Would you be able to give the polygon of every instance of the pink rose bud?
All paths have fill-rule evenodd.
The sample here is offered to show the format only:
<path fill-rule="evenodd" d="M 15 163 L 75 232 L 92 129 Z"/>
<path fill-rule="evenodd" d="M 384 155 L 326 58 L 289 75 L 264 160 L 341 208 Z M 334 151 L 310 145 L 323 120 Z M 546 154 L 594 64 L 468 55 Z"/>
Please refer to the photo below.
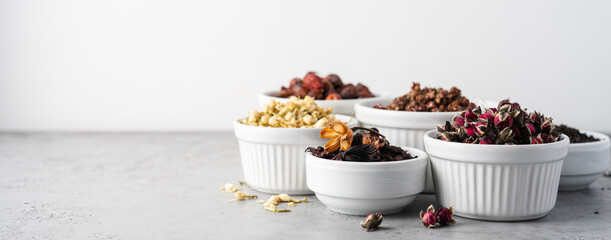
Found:
<path fill-rule="evenodd" d="M 452 122 L 453 122 L 454 129 L 455 128 L 459 128 L 463 126 L 464 126 L 465 122 L 465 118 L 464 117 L 456 116 L 455 116 Z"/>
<path fill-rule="evenodd" d="M 511 111 L 515 111 L 519 109 L 520 109 L 520 107 L 519 103 L 515 102 L 513 103 L 511 103 Z"/>
<path fill-rule="evenodd" d="M 455 220 L 452 218 L 453 214 L 453 206 L 448 207 L 450 208 L 445 208 L 441 207 L 436 213 L 438 222 L 442 225 L 445 226 L 450 225 L 455 223 Z"/>
<path fill-rule="evenodd" d="M 482 114 L 479 116 L 479 120 L 483 122 L 487 122 L 494 119 L 494 115 L 491 113 L 487 113 L 489 112 Z"/>
<path fill-rule="evenodd" d="M 467 109 L 465 113 L 465 117 L 468 122 L 471 122 L 476 120 L 478 116 L 473 112 L 473 109 Z"/>
<path fill-rule="evenodd" d="M 465 128 L 466 130 L 466 134 L 471 137 L 475 136 L 476 132 L 476 129 L 474 124 L 470 124 Z"/>
<path fill-rule="evenodd" d="M 433 228 L 436 227 L 437 219 L 436 215 L 435 214 L 435 210 L 432 204 L 427 208 L 427 212 L 421 211 L 420 214 L 421 220 L 424 226 L 429 228 Z"/>
<path fill-rule="evenodd" d="M 483 138 L 485 139 L 480 139 L 479 142 L 479 144 L 493 144 L 493 142 L 491 138 Z"/>
<path fill-rule="evenodd" d="M 481 122 L 480 122 L 475 125 L 476 134 L 479 136 L 481 136 L 485 134 L 487 127 L 487 123 Z"/>
<path fill-rule="evenodd" d="M 525 124 L 525 125 L 530 135 L 532 136 L 536 134 L 536 129 L 532 123 L 528 122 L 526 123 Z"/>

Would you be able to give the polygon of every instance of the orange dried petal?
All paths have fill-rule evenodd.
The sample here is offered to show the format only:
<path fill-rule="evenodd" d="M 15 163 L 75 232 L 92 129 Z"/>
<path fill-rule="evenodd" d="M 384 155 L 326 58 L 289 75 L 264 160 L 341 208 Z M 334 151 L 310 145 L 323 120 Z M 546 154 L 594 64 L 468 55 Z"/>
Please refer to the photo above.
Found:
<path fill-rule="evenodd" d="M 340 146 L 340 142 L 339 138 L 332 138 L 326 143 L 324 147 L 327 152 L 332 152 L 338 150 Z"/>
<path fill-rule="evenodd" d="M 325 127 L 327 128 L 323 128 L 320 133 L 320 138 L 326 139 L 329 138 L 339 137 L 339 134 L 329 127 Z"/>
<path fill-rule="evenodd" d="M 348 149 L 351 145 L 351 143 L 353 139 L 353 133 L 350 129 L 346 134 L 343 135 L 340 141 L 341 143 L 341 147 L 342 151 L 344 151 Z"/>
<path fill-rule="evenodd" d="M 335 132 L 339 133 L 340 134 L 345 134 L 349 129 L 346 125 L 340 122 L 335 122 L 331 124 L 331 126 Z"/>

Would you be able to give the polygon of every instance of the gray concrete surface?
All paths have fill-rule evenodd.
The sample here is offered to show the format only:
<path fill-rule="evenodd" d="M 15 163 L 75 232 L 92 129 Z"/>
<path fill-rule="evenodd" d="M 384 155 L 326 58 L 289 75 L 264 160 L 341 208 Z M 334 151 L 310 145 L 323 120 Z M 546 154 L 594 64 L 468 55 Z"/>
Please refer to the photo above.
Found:
<path fill-rule="evenodd" d="M 402 213 L 385 217 L 380 231 L 366 233 L 359 225 L 362 217 L 344 215 L 330 211 L 313 196 L 309 196 L 310 202 L 297 204 L 290 213 L 275 213 L 266 211 L 255 201 L 227 202 L 233 195 L 219 190 L 219 186 L 242 179 L 237 141 L 231 132 L 221 133 L 74 133 L 0 133 L 0 239 L 611 239 L 611 177 L 602 177 L 587 190 L 559 193 L 555 209 L 547 216 L 537 220 L 511 223 L 480 221 L 456 217 L 457 222 L 454 226 L 427 230 L 419 221 L 418 212 L 436 201 L 433 195 L 422 195 Z M 258 194 L 263 201 L 270 196 L 246 188 L 247 193 Z"/>

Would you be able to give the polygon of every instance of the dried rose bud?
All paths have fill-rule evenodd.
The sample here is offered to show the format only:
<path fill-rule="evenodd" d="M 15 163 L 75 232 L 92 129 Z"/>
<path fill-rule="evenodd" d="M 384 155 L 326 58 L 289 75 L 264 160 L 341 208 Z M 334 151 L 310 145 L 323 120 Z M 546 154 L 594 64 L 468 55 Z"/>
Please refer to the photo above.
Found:
<path fill-rule="evenodd" d="M 381 224 L 383 220 L 383 217 L 381 213 L 375 213 L 373 214 L 369 214 L 366 218 L 364 222 L 362 220 L 361 223 L 360 223 L 363 228 L 366 228 L 367 233 L 368 232 L 372 229 L 378 229 Z"/>
<path fill-rule="evenodd" d="M 421 220 L 424 226 L 429 228 L 433 228 L 437 226 L 436 224 L 437 222 L 437 217 L 435 214 L 435 210 L 432 204 L 427 208 L 427 210 L 426 212 L 422 211 L 420 213 Z"/>
<path fill-rule="evenodd" d="M 509 127 L 505 127 L 500 133 L 499 131 L 499 139 L 503 141 L 504 143 L 507 142 L 511 141 L 513 138 L 513 129 L 512 131 Z"/>
<path fill-rule="evenodd" d="M 513 122 L 513 117 L 507 112 L 498 112 L 494 120 L 494 125 L 501 129 L 503 128 L 512 126 Z"/>
<path fill-rule="evenodd" d="M 470 124 L 465 128 L 466 130 L 466 134 L 470 137 L 474 137 L 476 134 L 476 129 L 474 124 Z"/>
<path fill-rule="evenodd" d="M 478 135 L 476 136 L 480 136 L 485 135 L 488 124 L 484 122 L 478 122 L 475 126 L 475 133 Z"/>
<path fill-rule="evenodd" d="M 452 218 L 454 211 L 453 205 L 448 208 L 445 208 L 441 207 L 437 212 L 436 214 L 438 222 L 442 225 L 445 226 L 456 223 L 454 222 L 456 221 Z"/>
<path fill-rule="evenodd" d="M 493 144 L 493 142 L 492 138 L 484 138 L 479 140 L 479 144 Z"/>
<path fill-rule="evenodd" d="M 546 119 L 542 121 L 541 126 L 541 132 L 543 133 L 550 134 L 552 130 L 552 126 L 551 119 L 547 118 Z"/>
<path fill-rule="evenodd" d="M 455 116 L 452 122 L 452 123 L 455 128 L 459 128 L 463 126 L 464 126 L 465 122 L 465 118 L 460 116 Z"/>
<path fill-rule="evenodd" d="M 476 120 L 478 116 L 473 112 L 473 109 L 467 109 L 465 113 L 465 117 L 467 121 L 471 122 Z"/>
<path fill-rule="evenodd" d="M 544 143 L 543 139 L 541 135 L 542 134 L 539 134 L 535 137 L 530 137 L 531 144 L 540 144 Z"/>
<path fill-rule="evenodd" d="M 479 117 L 479 121 L 483 122 L 487 122 L 486 123 L 491 120 L 494 120 L 495 117 L 494 116 L 492 113 L 486 112 L 488 113 L 481 114 Z"/>
<path fill-rule="evenodd" d="M 440 133 L 439 134 L 440 138 L 445 141 L 455 141 L 453 140 L 458 139 L 458 134 L 451 132 L 442 132 Z"/>
<path fill-rule="evenodd" d="M 524 124 L 526 127 L 530 136 L 534 136 L 532 135 L 536 134 L 536 129 L 532 123 L 528 122 Z"/>

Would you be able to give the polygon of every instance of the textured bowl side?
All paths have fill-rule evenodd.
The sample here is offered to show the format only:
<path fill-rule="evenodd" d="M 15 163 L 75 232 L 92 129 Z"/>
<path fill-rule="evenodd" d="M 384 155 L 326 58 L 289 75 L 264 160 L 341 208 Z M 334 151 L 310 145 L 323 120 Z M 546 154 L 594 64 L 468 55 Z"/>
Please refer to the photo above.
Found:
<path fill-rule="evenodd" d="M 305 169 L 305 161 L 304 150 L 309 146 L 303 145 L 261 144 L 239 140 L 241 160 L 245 181 L 256 190 L 267 193 L 276 194 L 284 193 L 300 195 L 313 194 L 307 187 Z"/>
<path fill-rule="evenodd" d="M 425 146 L 431 160 L 436 189 L 437 199 L 442 206 L 454 205 L 456 215 L 466 217 L 485 220 L 506 221 L 516 221 L 533 219 L 545 216 L 555 205 L 563 161 L 568 151 L 568 138 L 563 135 L 562 140 L 556 143 L 536 145 L 478 145 L 448 142 L 436 139 L 436 134 L 434 130 L 425 134 Z"/>
<path fill-rule="evenodd" d="M 426 132 L 432 129 L 418 129 L 396 128 L 388 127 L 369 124 L 363 123 L 362 125 L 366 127 L 373 127 L 377 128 L 380 132 L 382 134 L 388 139 L 391 144 L 401 146 L 405 146 L 419 149 L 424 150 L 424 145 L 423 137 Z"/>
<path fill-rule="evenodd" d="M 306 153 L 307 186 L 319 196 L 319 200 L 333 210 L 342 213 L 359 215 L 379 211 L 389 214 L 399 211 L 413 201 L 414 197 L 424 189 L 425 175 L 425 170 L 428 164 L 427 155 L 424 151 L 412 148 L 403 148 L 412 154 L 416 155 L 417 159 L 393 162 L 367 163 L 357 162 L 345 162 L 323 159 L 315 157 L 310 153 Z"/>
<path fill-rule="evenodd" d="M 516 221 L 533 219 L 545 216 L 555 206 L 560 175 L 562 167 L 562 160 L 544 163 L 534 164 L 491 164 L 460 162 L 430 156 L 433 170 L 433 174 L 436 180 L 435 185 L 437 199 L 442 206 L 454 205 L 456 215 L 466 217 L 485 220 L 504 221 Z"/>
<path fill-rule="evenodd" d="M 305 159 L 304 152 L 307 147 L 313 147 L 325 145 L 326 139 L 319 139 L 319 133 L 322 128 L 281 128 L 261 127 L 245 125 L 236 121 L 234 124 L 234 132 L 238 140 L 244 179 L 255 189 L 262 192 L 275 194 L 284 193 L 300 195 L 313 194 L 307 187 L 305 176 Z M 348 123 L 346 124 L 351 127 L 357 125 L 356 119 L 343 115 L 336 114 L 337 118 Z"/>
<path fill-rule="evenodd" d="M 437 124 L 441 124 L 452 119 L 457 112 L 419 112 L 397 111 L 372 108 L 377 104 L 388 105 L 393 99 L 383 99 L 381 100 L 371 100 L 363 101 L 355 105 L 355 114 L 363 126 L 379 128 L 378 129 L 382 135 L 386 136 L 390 143 L 402 146 L 414 147 L 418 149 L 425 150 L 424 146 L 423 137 L 426 132 L 435 128 Z M 430 162 L 427 171 L 427 176 L 424 193 L 435 193 L 433 176 L 431 170 Z"/>

